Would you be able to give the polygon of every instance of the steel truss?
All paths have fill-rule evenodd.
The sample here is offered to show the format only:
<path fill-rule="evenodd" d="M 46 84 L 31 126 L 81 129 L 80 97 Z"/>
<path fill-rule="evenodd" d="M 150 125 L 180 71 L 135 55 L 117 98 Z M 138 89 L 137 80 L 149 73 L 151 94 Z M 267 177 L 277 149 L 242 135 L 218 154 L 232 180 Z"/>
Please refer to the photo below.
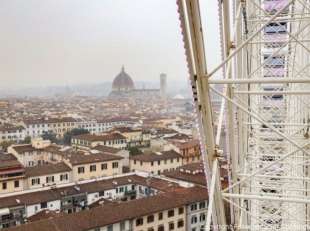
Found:
<path fill-rule="evenodd" d="M 203 37 L 202 28 L 200 14 L 199 0 L 178 0 L 180 20 L 197 113 L 197 121 L 200 132 L 210 199 L 206 226 L 209 231 L 212 223 L 213 229 L 258 230 L 310 230 L 310 224 L 310 134 L 310 4 L 310 0 L 231 0 L 232 5 L 228 0 L 218 1 L 221 39 L 222 61 L 215 69 L 207 72 Z M 223 153 L 229 164 L 229 186 L 224 189 L 219 177 L 219 162 L 221 145 L 221 133 L 224 129 L 227 135 L 227 153 Z M 222 97 L 222 104 L 219 116 L 215 118 L 212 108 L 211 99 L 212 93 Z M 223 71 L 223 78 L 218 80 L 211 77 L 219 71 Z M 224 206 L 230 210 L 230 215 L 224 212 Z"/>

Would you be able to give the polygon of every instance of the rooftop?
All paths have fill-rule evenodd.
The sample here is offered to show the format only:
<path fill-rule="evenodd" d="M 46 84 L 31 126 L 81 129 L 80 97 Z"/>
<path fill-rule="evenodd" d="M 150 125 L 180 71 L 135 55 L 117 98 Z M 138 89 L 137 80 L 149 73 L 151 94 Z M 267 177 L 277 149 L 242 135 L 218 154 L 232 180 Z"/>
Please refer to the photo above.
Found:
<path fill-rule="evenodd" d="M 47 219 L 8 229 L 8 231 L 56 231 L 54 230 L 63 231 L 84 231 L 117 223 L 124 220 L 128 220 L 166 210 L 179 207 L 196 202 L 204 201 L 208 199 L 208 193 L 205 188 L 197 187 L 192 188 L 184 188 L 176 190 L 172 192 L 164 193 L 158 195 L 116 204 L 104 204 L 95 208 L 72 214 L 68 214 L 58 217 Z"/>
<path fill-rule="evenodd" d="M 178 158 L 182 158 L 182 156 L 180 154 L 173 150 L 168 150 L 170 151 L 154 152 L 141 154 L 139 155 L 131 156 L 130 159 L 140 161 L 149 162 L 161 160 L 165 160 Z"/>
<path fill-rule="evenodd" d="M 115 140 L 126 139 L 126 137 L 118 133 L 111 133 L 106 135 L 101 135 L 85 134 L 79 135 L 72 137 L 75 139 L 84 140 L 92 142 L 99 141 L 106 141 Z"/>
<path fill-rule="evenodd" d="M 40 176 L 49 175 L 63 172 L 67 172 L 71 171 L 71 168 L 67 165 L 65 163 L 61 162 L 62 163 L 53 164 L 37 165 L 39 166 L 29 167 L 25 168 L 27 177 Z"/>

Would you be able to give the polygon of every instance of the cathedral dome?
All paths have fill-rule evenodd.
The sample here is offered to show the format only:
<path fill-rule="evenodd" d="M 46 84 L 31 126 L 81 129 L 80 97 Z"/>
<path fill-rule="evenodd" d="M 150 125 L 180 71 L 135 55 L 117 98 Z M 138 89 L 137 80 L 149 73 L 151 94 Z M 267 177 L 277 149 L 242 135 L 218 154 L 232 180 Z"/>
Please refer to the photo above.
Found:
<path fill-rule="evenodd" d="M 125 72 L 124 67 L 122 67 L 121 71 L 114 79 L 112 85 L 112 91 L 129 91 L 134 89 L 134 83 L 130 76 Z"/>

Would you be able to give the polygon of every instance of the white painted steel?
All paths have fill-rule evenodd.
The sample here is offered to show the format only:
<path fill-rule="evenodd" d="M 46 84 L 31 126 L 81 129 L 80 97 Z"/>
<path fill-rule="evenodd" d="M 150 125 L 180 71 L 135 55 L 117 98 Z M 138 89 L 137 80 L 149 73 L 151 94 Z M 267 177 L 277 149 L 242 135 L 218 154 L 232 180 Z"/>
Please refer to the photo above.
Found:
<path fill-rule="evenodd" d="M 231 0 L 232 6 L 230 10 L 229 1 L 218 1 L 219 5 L 221 46 L 223 59 L 209 74 L 206 69 L 203 41 L 201 30 L 209 30 L 200 26 L 199 0 L 177 0 L 186 4 L 181 13 L 188 16 L 181 25 L 183 29 L 187 28 L 188 37 L 185 48 L 188 60 L 193 60 L 192 85 L 194 89 L 198 116 L 202 133 L 202 145 L 207 151 L 206 165 L 208 169 L 208 181 L 212 178 L 211 165 L 218 158 L 216 154 L 217 146 L 223 144 L 221 132 L 226 131 L 228 135 L 227 160 L 229 164 L 229 186 L 217 192 L 221 185 L 214 183 L 210 200 L 215 207 L 212 216 L 213 224 L 225 224 L 223 220 L 222 205 L 224 201 L 229 204 L 231 215 L 230 224 L 235 225 L 234 230 L 266 231 L 271 230 L 294 230 L 307 231 L 310 226 L 310 208 L 309 204 L 310 180 L 310 65 L 310 0 Z M 219 118 L 214 118 L 210 106 L 210 89 L 223 98 Z M 211 79 L 210 77 L 219 70 L 223 71 L 223 79 Z M 218 124 L 215 141 L 213 124 Z M 212 224 L 208 216 L 207 224 Z M 220 146 L 221 151 L 226 148 Z M 233 23 L 228 22 L 233 19 Z"/>

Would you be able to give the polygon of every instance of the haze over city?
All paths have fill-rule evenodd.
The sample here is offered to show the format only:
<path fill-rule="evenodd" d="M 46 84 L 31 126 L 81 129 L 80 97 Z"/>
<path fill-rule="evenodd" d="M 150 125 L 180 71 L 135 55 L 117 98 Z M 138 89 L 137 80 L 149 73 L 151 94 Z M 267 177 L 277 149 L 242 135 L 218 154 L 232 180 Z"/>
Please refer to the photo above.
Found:
<path fill-rule="evenodd" d="M 50 0 L 43 1 L 35 0 L 22 1 L 12 0 L 1 0 L 0 5 L 0 31 L 1 35 L 0 42 L 0 69 L 1 87 L 7 89 L 54 86 L 67 86 L 79 84 L 98 84 L 106 82 L 112 82 L 113 78 L 119 73 L 121 66 L 125 65 L 126 70 L 135 81 L 152 82 L 151 86 L 157 84 L 160 72 L 168 73 L 168 83 L 175 84 L 176 81 L 182 87 L 186 86 L 188 79 L 183 46 L 176 5 L 175 1 L 154 0 L 150 1 L 102 1 L 96 0 L 92 1 Z M 212 25 L 216 20 L 212 19 L 208 24 Z M 211 41 L 207 48 L 212 46 L 215 42 Z"/>

